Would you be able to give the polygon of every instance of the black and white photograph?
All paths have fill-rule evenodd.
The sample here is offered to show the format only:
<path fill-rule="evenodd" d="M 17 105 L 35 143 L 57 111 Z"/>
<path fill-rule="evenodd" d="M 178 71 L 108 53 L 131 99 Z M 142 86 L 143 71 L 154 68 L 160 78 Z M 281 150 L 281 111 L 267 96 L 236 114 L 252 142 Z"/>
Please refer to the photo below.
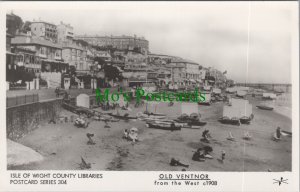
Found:
<path fill-rule="evenodd" d="M 1 137 L 6 140 L 6 171 L 107 171 L 111 172 L 136 171 L 142 173 L 146 171 L 205 172 L 237 172 L 292 173 L 298 161 L 298 127 L 294 127 L 299 121 L 294 104 L 295 82 L 299 81 L 298 70 L 298 46 L 298 2 L 246 2 L 130 2 L 101 2 L 87 9 L 83 4 L 67 2 L 62 7 L 56 2 L 57 9 L 39 5 L 31 9 L 29 5 L 24 7 L 10 7 L 5 9 L 6 41 L 5 71 L 6 91 L 6 134 Z M 280 184 L 285 185 L 285 177 L 278 177 Z"/>

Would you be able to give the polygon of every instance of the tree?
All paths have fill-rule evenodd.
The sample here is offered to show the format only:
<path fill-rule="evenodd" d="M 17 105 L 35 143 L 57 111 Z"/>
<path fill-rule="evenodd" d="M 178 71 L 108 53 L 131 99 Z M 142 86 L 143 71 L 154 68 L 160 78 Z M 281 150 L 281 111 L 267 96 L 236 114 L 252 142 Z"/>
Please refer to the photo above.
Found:
<path fill-rule="evenodd" d="M 20 77 L 23 82 L 26 82 L 31 81 L 35 78 L 35 74 L 32 72 L 26 72 L 24 68 L 20 68 L 18 72 Z"/>
<path fill-rule="evenodd" d="M 19 79 L 20 81 L 20 77 L 18 75 L 17 70 L 13 69 L 7 69 L 6 77 L 6 81 L 10 82 L 14 82 L 13 83 L 18 81 Z"/>
<path fill-rule="evenodd" d="M 26 33 L 29 31 L 31 31 L 31 22 L 27 21 L 22 25 L 22 26 L 20 30 L 21 32 Z"/>
<path fill-rule="evenodd" d="M 72 65 L 69 67 L 69 75 L 72 76 L 76 74 L 76 67 Z"/>
<path fill-rule="evenodd" d="M 122 80 L 123 77 L 122 76 L 118 68 L 111 65 L 105 65 L 103 68 L 105 75 L 105 76 L 108 81 L 115 80 Z"/>
<path fill-rule="evenodd" d="M 94 63 L 96 63 L 102 67 L 103 66 L 107 64 L 105 60 L 99 57 L 97 57 L 94 59 Z"/>

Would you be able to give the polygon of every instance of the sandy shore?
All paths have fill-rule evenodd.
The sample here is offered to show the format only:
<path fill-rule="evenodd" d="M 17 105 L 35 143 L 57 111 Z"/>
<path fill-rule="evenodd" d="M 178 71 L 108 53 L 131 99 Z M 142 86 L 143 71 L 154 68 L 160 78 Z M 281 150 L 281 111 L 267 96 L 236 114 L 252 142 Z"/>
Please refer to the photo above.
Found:
<path fill-rule="evenodd" d="M 218 118 L 222 116 L 222 111 L 223 103 L 216 103 L 209 106 L 199 106 L 203 121 L 208 121 L 207 125 L 200 129 L 184 129 L 174 132 L 163 130 L 146 128 L 145 122 L 139 120 L 126 122 L 122 121 L 118 122 L 110 123 L 111 128 L 104 128 L 105 123 L 97 121 L 92 121 L 87 129 L 76 128 L 72 123 L 66 123 L 53 125 L 45 124 L 39 128 L 18 141 L 18 142 L 35 150 L 44 156 L 44 161 L 26 166 L 14 167 L 14 169 L 57 170 L 70 170 L 79 169 L 80 157 L 82 157 L 92 165 L 91 170 L 101 170 L 156 171 L 161 170 L 179 171 L 184 167 L 173 167 L 169 165 L 170 158 L 174 157 L 185 163 L 190 165 L 187 171 L 266 171 L 270 169 L 273 171 L 291 171 L 291 137 L 285 137 L 279 142 L 272 141 L 271 137 L 278 125 L 284 130 L 291 131 L 291 119 L 273 111 L 264 111 L 253 107 L 254 118 L 250 125 L 243 125 L 239 126 L 229 125 L 224 125 L 218 122 Z M 213 149 L 211 155 L 215 158 L 202 162 L 196 162 L 191 160 L 194 151 L 198 148 L 205 145 L 210 145 Z M 141 141 L 133 145 L 132 143 L 122 139 L 123 129 L 134 127 L 139 128 L 139 136 Z M 175 103 L 173 107 L 168 107 L 167 103 L 160 103 L 157 112 L 165 113 L 170 117 L 176 117 L 180 115 L 180 103 Z M 210 144 L 206 144 L 200 141 L 203 129 L 210 129 L 212 140 Z M 94 139 L 97 145 L 87 145 L 86 133 L 95 133 Z M 254 140 L 248 141 L 242 139 L 245 131 L 249 131 Z M 146 107 L 135 108 L 131 105 L 132 111 L 129 113 L 133 115 L 140 111 L 144 111 Z M 224 164 L 218 160 L 221 156 L 221 150 L 226 150 L 226 158 Z M 261 101 L 256 98 L 249 97 L 250 102 L 254 106 Z M 228 131 L 236 138 L 235 142 L 227 140 Z M 63 111 L 64 115 L 71 115 L 71 112 Z"/>

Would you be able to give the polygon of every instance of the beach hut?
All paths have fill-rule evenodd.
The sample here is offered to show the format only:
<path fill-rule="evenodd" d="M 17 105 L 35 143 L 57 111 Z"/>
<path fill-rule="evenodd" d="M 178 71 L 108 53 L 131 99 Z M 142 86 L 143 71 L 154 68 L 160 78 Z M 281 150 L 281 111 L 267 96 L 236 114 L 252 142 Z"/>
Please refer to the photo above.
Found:
<path fill-rule="evenodd" d="M 224 106 L 223 109 L 223 115 L 221 119 L 221 122 L 237 124 L 242 123 L 249 124 L 252 118 L 253 118 L 252 105 L 251 103 L 250 105 L 248 100 L 240 99 L 235 99 L 233 98 L 229 100 L 230 106 Z"/>
<path fill-rule="evenodd" d="M 90 108 L 90 97 L 86 94 L 81 94 L 77 96 L 76 99 L 76 106 L 81 107 Z"/>

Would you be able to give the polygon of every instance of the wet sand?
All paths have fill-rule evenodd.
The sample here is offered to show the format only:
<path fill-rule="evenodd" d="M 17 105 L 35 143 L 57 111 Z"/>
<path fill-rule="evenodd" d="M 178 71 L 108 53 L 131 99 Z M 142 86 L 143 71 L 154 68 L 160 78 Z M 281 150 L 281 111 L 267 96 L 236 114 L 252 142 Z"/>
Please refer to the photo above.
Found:
<path fill-rule="evenodd" d="M 190 165 L 187 171 L 241 171 L 264 172 L 270 169 L 273 171 L 291 171 L 291 154 L 292 148 L 291 143 L 292 137 L 283 137 L 282 141 L 276 142 L 271 139 L 273 134 L 278 126 L 287 131 L 291 131 L 291 119 L 273 111 L 266 111 L 255 108 L 256 104 L 261 103 L 260 99 L 249 97 L 248 98 L 253 107 L 254 118 L 250 125 L 244 125 L 238 126 L 221 124 L 217 119 L 222 116 L 222 108 L 225 103 L 216 103 L 209 106 L 200 105 L 199 108 L 203 121 L 208 121 L 207 125 L 199 129 L 183 129 L 180 131 L 171 131 L 147 128 L 144 121 L 137 120 L 126 122 L 123 121 L 110 123 L 111 128 L 104 128 L 104 122 L 96 121 L 92 121 L 87 129 L 77 128 L 71 123 L 53 124 L 43 124 L 39 128 L 18 141 L 18 142 L 35 150 L 44 156 L 45 160 L 37 164 L 19 167 L 15 167 L 12 169 L 49 170 L 72 170 L 79 169 L 80 157 L 82 156 L 87 162 L 91 163 L 91 170 L 158 171 L 180 171 L 185 167 L 173 167 L 169 165 L 169 161 L 173 157 L 178 159 L 182 162 Z M 191 160 L 194 151 L 198 148 L 207 145 L 211 146 L 214 151 L 210 154 L 215 158 L 209 159 L 204 162 L 196 162 Z M 167 114 L 168 117 L 178 117 L 180 114 L 180 103 L 175 103 L 173 107 L 168 107 L 168 103 L 160 103 L 156 112 Z M 124 130 L 132 127 L 138 127 L 140 142 L 134 144 L 121 138 Z M 200 141 L 204 128 L 209 129 L 212 137 L 210 144 L 207 144 Z M 86 133 L 94 133 L 95 145 L 87 145 Z M 130 114 L 134 115 L 140 111 L 144 111 L 145 107 L 136 108 L 132 105 L 130 105 L 131 110 Z M 251 141 L 247 141 L 242 138 L 246 130 L 254 137 Z M 226 150 L 226 156 L 223 164 L 218 160 L 221 156 L 221 150 Z M 226 139 L 230 131 L 237 141 L 230 141 Z M 63 111 L 63 115 L 73 115 L 67 111 Z M 129 112 L 120 110 L 120 112 Z"/>

